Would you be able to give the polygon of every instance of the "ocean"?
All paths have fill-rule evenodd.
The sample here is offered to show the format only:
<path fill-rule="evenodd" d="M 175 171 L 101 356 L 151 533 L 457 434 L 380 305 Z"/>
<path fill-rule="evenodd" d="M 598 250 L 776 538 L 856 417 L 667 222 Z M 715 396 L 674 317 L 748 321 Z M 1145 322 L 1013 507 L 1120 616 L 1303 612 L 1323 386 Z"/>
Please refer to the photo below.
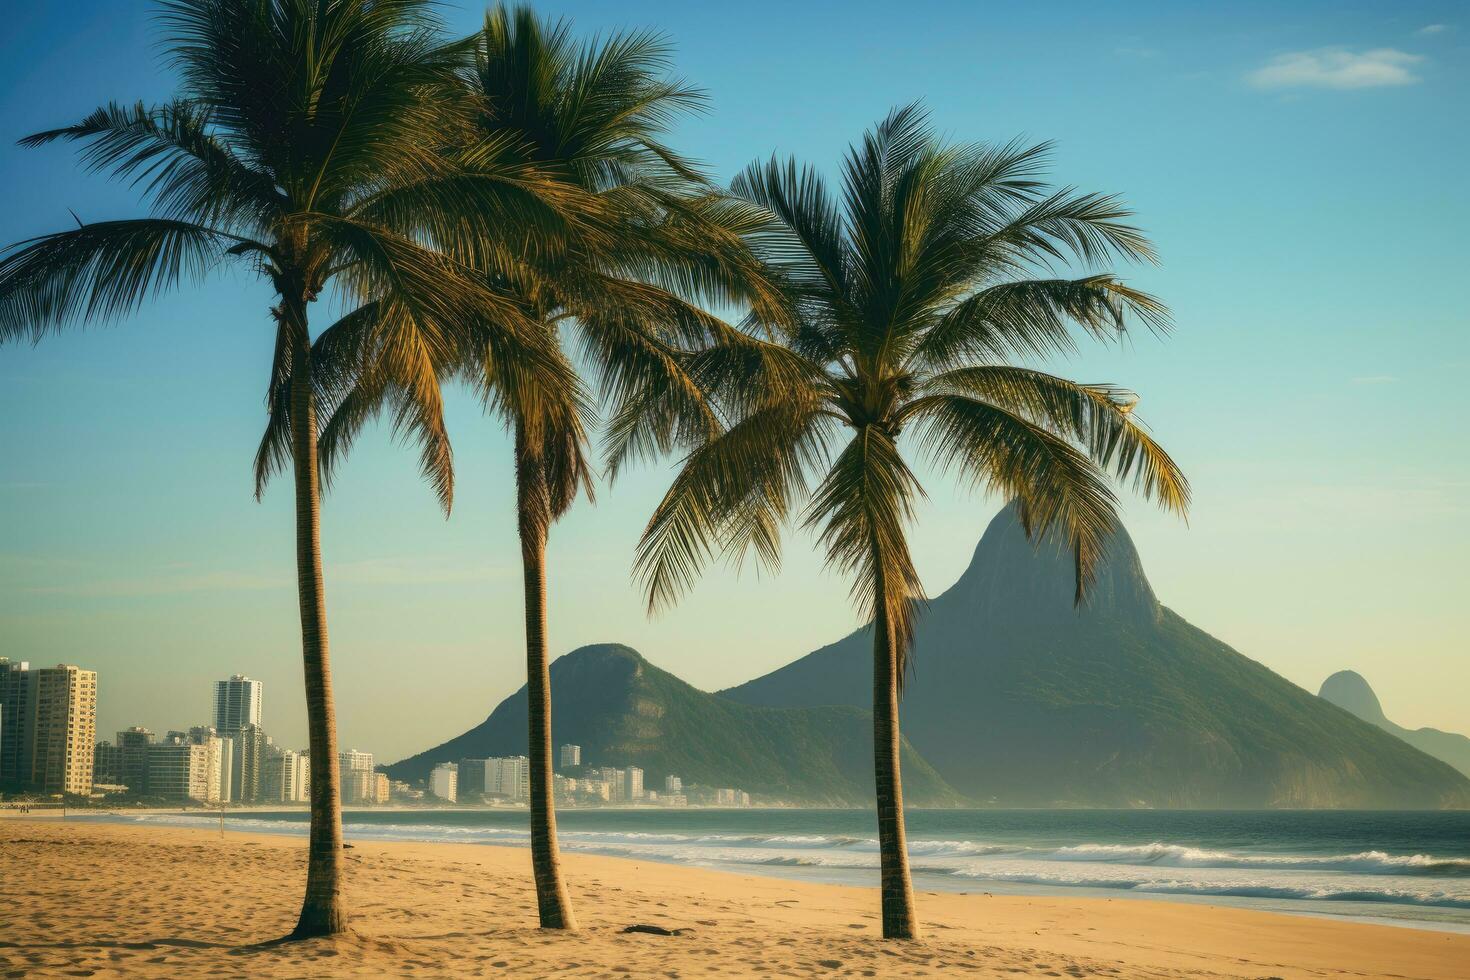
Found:
<path fill-rule="evenodd" d="M 1203 902 L 1470 932 L 1470 812 L 1050 810 L 915 810 L 907 815 L 915 889 L 1016 894 L 1097 896 Z M 571 809 L 558 812 L 563 850 L 833 883 L 876 885 L 878 857 L 872 814 L 854 810 L 758 809 Z M 526 812 L 513 810 L 349 811 L 343 818 L 348 839 L 428 841 L 524 847 L 528 840 Z M 225 819 L 227 831 L 306 833 L 306 813 L 252 811 Z M 125 811 L 98 819 L 216 827 L 219 817 L 201 813 L 127 815 Z"/>

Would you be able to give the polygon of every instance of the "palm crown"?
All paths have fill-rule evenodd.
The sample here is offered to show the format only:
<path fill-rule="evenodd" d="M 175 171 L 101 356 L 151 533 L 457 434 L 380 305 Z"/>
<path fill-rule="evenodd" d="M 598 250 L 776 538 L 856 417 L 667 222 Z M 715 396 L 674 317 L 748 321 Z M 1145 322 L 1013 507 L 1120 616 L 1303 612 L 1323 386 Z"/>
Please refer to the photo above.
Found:
<path fill-rule="evenodd" d="M 453 261 L 423 245 L 424 231 L 493 240 L 505 236 L 507 215 L 538 222 L 555 207 L 536 193 L 545 184 L 494 146 L 479 146 L 473 169 L 442 150 L 467 124 L 461 103 L 447 96 L 467 53 L 463 44 L 446 44 L 434 30 L 425 0 L 320 4 L 306 0 L 170 0 L 161 6 L 167 46 L 183 83 L 181 96 L 160 106 L 105 105 L 76 125 L 31 135 L 23 144 L 80 140 L 87 165 L 133 182 L 150 203 L 151 217 L 89 224 L 22 243 L 0 259 L 0 339 L 33 336 L 76 322 L 115 318 L 130 312 L 151 294 L 203 275 L 228 259 L 242 260 L 269 279 L 281 300 L 274 312 L 278 339 L 267 397 L 272 417 L 256 466 L 260 485 L 289 458 L 290 379 L 307 357 L 315 361 L 318 396 L 331 398 L 333 377 L 371 359 L 394 378 L 398 423 L 425 441 L 425 465 L 447 504 L 452 483 L 435 373 L 469 337 L 513 351 L 528 364 L 549 369 L 517 305 L 487 289 Z M 325 331 L 313 359 L 305 307 L 333 285 L 352 312 Z"/>
<path fill-rule="evenodd" d="M 1178 468 L 1132 417 L 1132 396 L 1112 385 L 1080 384 L 1007 361 L 1070 351 L 1073 325 L 1101 338 L 1122 332 L 1130 313 L 1156 329 L 1168 325 L 1163 305 L 1106 273 L 1057 279 L 1047 267 L 1062 260 L 1149 259 L 1151 248 L 1116 198 L 1047 190 L 1038 178 L 1046 147 L 945 146 L 934 138 L 921 112 L 912 107 L 895 112 L 848 153 L 839 198 L 812 169 L 774 160 L 748 168 L 733 184 L 735 195 L 767 210 L 773 219 L 756 240 L 758 250 L 784 285 L 795 326 L 753 358 L 714 346 L 702 353 L 700 373 L 727 415 L 727 428 L 696 446 L 645 530 L 636 561 L 654 607 L 672 600 L 691 583 L 707 558 L 720 550 L 778 561 L 780 525 L 806 500 L 804 523 L 818 533 L 832 563 L 852 575 L 854 595 L 869 617 L 883 613 L 894 625 L 898 659 L 903 664 L 915 601 L 925 594 L 906 544 L 906 526 L 923 491 L 902 450 L 901 436 L 912 431 L 915 447 L 944 469 L 1016 501 L 1028 534 L 1056 530 L 1076 553 L 1079 600 L 1117 520 L 1107 469 L 1174 511 L 1187 506 L 1188 486 Z"/>

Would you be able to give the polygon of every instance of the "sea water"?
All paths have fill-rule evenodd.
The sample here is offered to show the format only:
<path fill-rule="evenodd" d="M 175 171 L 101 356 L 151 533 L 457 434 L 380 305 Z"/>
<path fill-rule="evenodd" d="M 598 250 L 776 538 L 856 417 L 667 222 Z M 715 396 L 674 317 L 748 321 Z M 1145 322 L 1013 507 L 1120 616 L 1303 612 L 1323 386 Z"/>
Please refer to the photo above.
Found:
<path fill-rule="evenodd" d="M 908 813 L 909 850 L 916 889 L 973 893 L 1075 895 L 1181 900 L 1336 916 L 1470 932 L 1470 812 L 1051 810 L 915 810 Z M 876 885 L 879 860 L 873 816 L 867 811 L 795 809 L 566 809 L 558 813 L 562 849 L 841 884 Z M 446 841 L 523 847 L 528 840 L 526 811 L 502 809 L 351 810 L 343 816 L 346 836 L 363 840 Z M 307 814 L 301 811 L 250 811 L 226 819 L 229 831 L 305 833 Z M 216 825 L 219 818 L 194 812 L 102 818 L 175 824 Z"/>

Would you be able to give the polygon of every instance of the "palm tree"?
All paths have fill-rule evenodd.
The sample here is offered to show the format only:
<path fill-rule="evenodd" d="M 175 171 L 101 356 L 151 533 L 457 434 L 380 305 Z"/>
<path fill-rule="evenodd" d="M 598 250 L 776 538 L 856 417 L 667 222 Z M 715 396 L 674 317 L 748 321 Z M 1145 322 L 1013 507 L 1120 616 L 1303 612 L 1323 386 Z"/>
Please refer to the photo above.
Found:
<path fill-rule="evenodd" d="M 906 538 L 922 488 L 906 457 L 916 449 L 937 467 L 1014 500 L 1028 536 L 1061 535 L 1075 556 L 1079 603 L 1117 520 L 1107 468 L 1174 512 L 1187 507 L 1188 487 L 1177 467 L 1130 415 L 1134 398 L 1112 385 L 1079 384 L 1009 361 L 1069 351 L 1073 324 L 1100 338 L 1122 332 L 1130 314 L 1159 329 L 1167 325 L 1162 304 L 1105 273 L 1062 279 L 1044 270 L 1061 260 L 1151 259 L 1151 248 L 1116 198 L 1046 189 L 1038 178 L 1046 146 L 948 146 L 935 139 L 919 109 L 895 111 L 846 155 L 840 199 L 814 170 L 776 161 L 751 166 L 734 182 L 734 193 L 774 216 L 758 245 L 774 274 L 784 279 L 795 323 L 759 360 L 735 359 L 740 368 L 713 375 L 711 394 L 728 415 L 728 428 L 694 448 L 646 528 L 635 561 L 654 608 L 674 601 L 713 552 L 754 550 L 768 564 L 779 559 L 779 526 L 805 500 L 804 526 L 817 532 L 831 564 L 850 576 L 853 596 L 873 626 L 873 730 L 884 937 L 913 939 L 918 933 L 908 868 L 899 762 L 899 702 L 915 616 L 925 595 Z"/>
<path fill-rule="evenodd" d="M 105 106 L 75 125 L 23 139 L 31 147 L 59 140 L 81 141 L 85 164 L 140 186 L 151 211 L 147 217 L 90 223 L 12 245 L 0 253 L 0 341 L 32 337 L 79 323 L 120 318 L 149 298 L 236 259 L 270 282 L 277 302 L 269 309 L 276 343 L 266 392 L 270 420 L 257 457 L 257 494 L 274 471 L 290 463 L 295 484 L 297 577 L 311 762 L 311 821 L 307 886 L 295 937 L 337 933 L 345 928 L 338 758 L 321 566 L 317 417 L 322 397 L 346 366 L 369 364 L 391 387 L 399 425 L 424 445 L 424 468 L 448 506 L 453 471 L 440 413 L 437 373 L 469 339 L 520 359 L 525 371 L 555 367 L 517 306 L 493 294 L 450 259 L 421 245 L 426 233 L 450 239 L 456 228 L 480 238 L 494 235 L 493 220 L 513 212 L 539 222 L 548 208 L 533 199 L 525 168 L 499 165 L 496 147 L 480 147 L 474 173 L 442 151 L 466 125 L 452 92 L 468 50 L 440 40 L 426 0 L 164 0 L 161 19 L 183 92 L 162 106 Z M 308 316 L 311 303 L 331 287 L 352 310 L 312 342 Z"/>
<path fill-rule="evenodd" d="M 566 330 L 622 419 L 656 408 L 673 428 L 711 435 L 716 424 L 697 381 L 684 371 L 685 349 L 731 329 L 685 298 L 745 299 L 770 308 L 771 293 L 744 241 L 756 210 L 714 195 L 691 165 L 661 141 L 670 117 L 699 105 L 698 93 L 666 77 L 668 45 L 647 33 L 615 34 L 594 43 L 576 44 L 567 22 L 542 21 L 527 7 L 489 10 L 462 98 L 475 111 L 480 141 L 508 145 L 527 167 L 553 178 L 565 189 L 573 221 L 533 251 L 463 242 L 455 254 L 478 268 L 488 288 L 514 297 L 550 345 L 559 350 Z M 541 927 L 575 930 L 576 920 L 561 872 L 556 830 L 547 626 L 546 547 L 551 526 L 593 482 L 587 432 L 592 413 L 583 384 L 546 385 L 489 346 L 466 347 L 461 373 L 480 389 L 489 410 L 504 417 L 513 434 L 518 526 L 524 577 L 532 859 Z M 383 388 L 367 376 L 322 431 L 323 464 L 330 466 L 373 412 Z M 657 451 L 665 434 L 633 427 L 614 433 L 614 469 L 631 456 Z M 572 371 L 571 357 L 559 354 L 561 366 Z"/>

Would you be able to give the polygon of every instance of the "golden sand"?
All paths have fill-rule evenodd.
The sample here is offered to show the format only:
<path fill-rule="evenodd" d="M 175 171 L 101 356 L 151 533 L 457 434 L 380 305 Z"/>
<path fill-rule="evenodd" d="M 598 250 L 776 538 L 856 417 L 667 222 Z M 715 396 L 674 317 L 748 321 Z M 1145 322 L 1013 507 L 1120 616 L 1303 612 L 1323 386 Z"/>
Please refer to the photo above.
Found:
<path fill-rule="evenodd" d="M 347 853 L 354 934 L 330 940 L 278 943 L 294 922 L 304 875 L 303 839 L 152 826 L 0 819 L 0 977 L 469 977 L 511 974 L 528 977 L 949 976 L 1470 978 L 1470 936 L 1199 905 L 1124 899 L 1041 898 L 921 893 L 918 906 L 927 932 L 921 941 L 896 943 L 879 939 L 875 891 L 692 869 L 620 858 L 568 855 L 565 868 L 583 929 L 575 934 L 550 934 L 536 928 L 527 850 L 464 844 L 358 843 Z M 678 936 L 621 933 L 634 923 L 686 929 Z"/>

